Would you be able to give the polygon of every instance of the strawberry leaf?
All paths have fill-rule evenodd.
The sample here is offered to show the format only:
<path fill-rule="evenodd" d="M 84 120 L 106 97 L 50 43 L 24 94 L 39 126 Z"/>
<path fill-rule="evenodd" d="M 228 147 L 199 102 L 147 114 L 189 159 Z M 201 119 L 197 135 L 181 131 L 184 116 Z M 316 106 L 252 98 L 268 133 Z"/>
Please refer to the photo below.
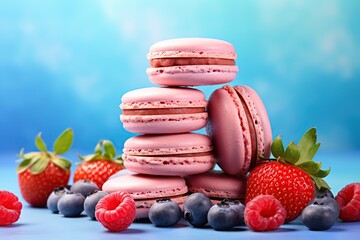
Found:
<path fill-rule="evenodd" d="M 102 153 L 102 148 L 103 142 L 104 141 L 100 140 L 95 147 L 95 154 L 101 155 Z"/>
<path fill-rule="evenodd" d="M 92 154 L 82 157 L 84 162 L 95 160 L 99 155 L 95 154 Z"/>
<path fill-rule="evenodd" d="M 70 169 L 71 165 L 71 162 L 64 158 L 60 158 L 54 157 L 52 160 L 53 163 L 59 167 L 65 170 L 66 170 Z"/>
<path fill-rule="evenodd" d="M 283 157 L 285 161 L 291 164 L 295 165 L 295 163 L 299 160 L 300 156 L 300 152 L 298 147 L 294 142 L 290 142 L 290 143 L 287 147 L 284 153 L 284 155 Z"/>
<path fill-rule="evenodd" d="M 32 165 L 30 168 L 30 170 L 31 174 L 36 175 L 42 173 L 48 165 L 48 164 L 50 161 L 50 159 L 46 157 L 39 157 Z"/>
<path fill-rule="evenodd" d="M 312 128 L 308 130 L 301 139 L 299 143 L 299 148 L 301 153 L 302 153 L 298 163 L 300 164 L 302 163 L 313 159 L 320 145 L 319 142 L 317 145 L 316 142 L 317 138 L 316 129 L 314 128 Z"/>
<path fill-rule="evenodd" d="M 24 149 L 23 147 L 20 151 L 20 154 L 19 152 L 18 156 L 20 159 L 25 159 L 24 153 Z"/>
<path fill-rule="evenodd" d="M 95 153 L 90 155 L 82 156 L 78 156 L 82 161 L 87 162 L 85 161 L 100 160 L 108 160 L 112 161 L 115 159 L 116 151 L 116 150 L 112 142 L 108 140 L 100 140 L 95 147 L 94 152 L 95 150 Z"/>
<path fill-rule="evenodd" d="M 84 157 L 79 154 L 77 154 L 78 158 L 82 161 L 84 161 L 85 157 Z"/>
<path fill-rule="evenodd" d="M 23 172 L 24 171 L 29 167 L 32 160 L 33 159 L 26 159 L 22 161 L 18 166 L 16 170 L 16 171 L 18 174 Z"/>
<path fill-rule="evenodd" d="M 123 166 L 123 160 L 121 156 L 117 157 L 115 160 L 114 158 L 114 162 L 118 164 Z"/>
<path fill-rule="evenodd" d="M 55 140 L 54 145 L 54 153 L 55 155 L 59 154 L 63 154 L 69 150 L 72 144 L 73 140 L 73 133 L 72 129 L 69 128 L 62 132 L 61 135 Z"/>
<path fill-rule="evenodd" d="M 331 169 L 330 168 L 326 170 L 320 170 L 316 173 L 311 175 L 315 175 L 313 176 L 320 178 L 325 178 L 329 174 Z"/>
<path fill-rule="evenodd" d="M 35 143 L 36 147 L 42 152 L 47 152 L 47 148 L 45 143 L 41 137 L 41 132 L 36 136 Z"/>
<path fill-rule="evenodd" d="M 276 137 L 271 145 L 271 151 L 274 157 L 277 158 L 282 157 L 284 153 L 284 148 L 282 140 L 280 135 Z"/>
<path fill-rule="evenodd" d="M 304 170 L 311 175 L 317 176 L 315 175 L 320 171 L 321 167 L 321 163 L 317 163 L 313 161 L 308 161 L 306 162 L 305 162 L 301 164 L 297 164 L 297 166 Z"/>
<path fill-rule="evenodd" d="M 322 189 L 331 189 L 329 185 L 322 179 L 311 175 L 311 176 L 314 181 L 317 188 L 317 189 L 321 190 Z"/>
<path fill-rule="evenodd" d="M 18 166 L 16 170 L 17 173 L 19 174 L 25 171 L 26 170 L 35 162 L 41 157 L 39 156 L 34 156 L 36 157 L 24 159 Z"/>
<path fill-rule="evenodd" d="M 25 159 L 32 158 L 38 156 L 39 156 L 39 152 L 30 152 L 23 155 L 24 160 Z"/>
<path fill-rule="evenodd" d="M 105 150 L 106 155 L 108 155 L 110 159 L 113 159 L 114 158 L 116 154 L 116 150 L 114 146 L 111 141 L 105 140 L 103 140 L 104 152 Z"/>

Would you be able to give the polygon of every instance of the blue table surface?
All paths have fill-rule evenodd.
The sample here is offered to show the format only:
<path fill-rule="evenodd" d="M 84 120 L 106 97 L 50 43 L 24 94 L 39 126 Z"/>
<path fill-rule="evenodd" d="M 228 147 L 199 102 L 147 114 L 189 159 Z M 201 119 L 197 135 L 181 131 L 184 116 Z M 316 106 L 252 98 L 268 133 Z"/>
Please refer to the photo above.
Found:
<path fill-rule="evenodd" d="M 359 239 L 360 233 L 360 222 L 347 223 L 339 222 L 329 230 L 325 231 L 310 231 L 298 220 L 283 225 L 276 231 L 261 233 L 250 231 L 246 226 L 240 226 L 230 231 L 223 232 L 214 230 L 210 228 L 193 228 L 183 221 L 171 228 L 160 228 L 154 227 L 150 222 L 134 222 L 126 231 L 119 233 L 112 233 L 107 231 L 99 222 L 91 220 L 86 216 L 75 218 L 66 218 L 58 214 L 52 214 L 48 209 L 32 208 L 21 198 L 20 191 L 18 187 L 17 176 L 15 171 L 16 167 L 16 158 L 15 153 L 0 153 L 0 190 L 8 190 L 18 195 L 23 204 L 23 208 L 21 216 L 18 222 L 10 226 L 4 227 L 0 227 L 0 240 L 41 239 L 63 240 L 66 239 L 84 239 L 88 240 L 97 239 L 107 240 L 116 239 L 155 239 L 159 240 L 172 238 L 177 239 L 263 239 L 272 240 L 270 239 L 284 240 L 308 239 L 312 238 L 317 240 L 324 239 L 328 240 L 337 239 Z M 314 160 L 323 162 L 324 169 L 331 166 L 331 173 L 326 179 L 335 194 L 348 183 L 356 182 L 360 182 L 360 152 L 344 152 L 342 153 L 319 153 Z M 70 153 L 67 157 L 71 159 L 76 159 L 76 153 Z"/>

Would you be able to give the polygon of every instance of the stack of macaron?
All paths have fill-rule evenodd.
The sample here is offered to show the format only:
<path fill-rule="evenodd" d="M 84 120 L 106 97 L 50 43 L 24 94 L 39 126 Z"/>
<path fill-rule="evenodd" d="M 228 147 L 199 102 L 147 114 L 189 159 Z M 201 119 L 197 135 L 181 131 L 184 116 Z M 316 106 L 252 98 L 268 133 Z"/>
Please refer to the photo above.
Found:
<path fill-rule="evenodd" d="M 189 86 L 201 86 L 227 83 L 235 79 L 238 68 L 235 64 L 236 54 L 233 45 L 221 40 L 201 38 L 183 38 L 162 41 L 151 46 L 148 56 L 150 67 L 146 71 L 150 81 L 160 86 L 133 90 L 123 95 L 122 99 L 120 120 L 127 131 L 138 134 L 125 142 L 123 152 L 124 167 L 131 172 L 112 178 L 104 184 L 103 190 L 109 192 L 124 190 L 132 194 L 137 204 L 137 218 L 145 218 L 154 199 L 167 197 L 173 199 L 181 206 L 187 192 L 202 192 L 211 197 L 244 199 L 245 176 L 249 169 L 256 164 L 258 152 L 268 157 L 271 138 L 271 129 L 264 106 L 255 91 L 248 87 L 237 87 L 224 86 L 213 93 L 208 101 L 201 91 Z M 206 126 L 208 135 L 193 133 Z M 215 160 L 223 171 L 213 171 Z"/>

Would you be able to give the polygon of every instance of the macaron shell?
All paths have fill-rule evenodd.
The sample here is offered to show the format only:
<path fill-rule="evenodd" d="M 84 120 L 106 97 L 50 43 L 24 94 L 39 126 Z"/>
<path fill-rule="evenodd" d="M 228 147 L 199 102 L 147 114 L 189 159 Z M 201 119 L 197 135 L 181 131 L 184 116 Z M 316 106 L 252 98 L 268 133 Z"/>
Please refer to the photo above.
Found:
<path fill-rule="evenodd" d="M 179 38 L 177 39 L 170 39 L 161 41 L 154 44 L 150 47 L 149 53 L 147 56 L 148 59 L 159 58 L 168 58 L 201 57 L 221 58 L 228 59 L 236 59 L 236 56 L 234 46 L 228 42 L 222 40 L 206 38 Z"/>
<path fill-rule="evenodd" d="M 182 134 L 160 135 L 145 135 L 135 136 L 129 139 L 124 143 L 124 147 L 123 152 L 129 155 L 140 155 L 144 156 L 159 155 L 169 155 L 189 153 L 209 152 L 213 149 L 212 145 L 211 140 L 208 136 L 202 134 L 194 133 L 180 133 Z"/>
<path fill-rule="evenodd" d="M 201 173 L 211 170 L 215 164 L 215 160 L 213 155 L 197 156 L 180 157 L 172 156 L 157 157 L 129 156 L 123 153 L 124 165 L 129 170 L 139 173 L 152 175 L 173 176 L 183 176 Z"/>
<path fill-rule="evenodd" d="M 236 175 L 246 175 L 251 163 L 251 139 L 246 114 L 242 106 L 242 104 L 234 89 L 229 86 L 223 86 L 225 87 L 215 90 L 210 97 L 208 108 L 209 119 L 208 120 L 207 131 L 208 135 L 212 138 L 216 156 L 216 160 L 221 169 L 227 174 Z"/>
<path fill-rule="evenodd" d="M 237 199 L 244 199 L 245 197 L 246 181 L 246 177 L 241 177 L 229 175 L 217 170 L 213 170 L 206 173 L 188 176 L 186 178 L 186 182 L 188 186 L 189 192 L 200 192 L 205 194 L 210 197 L 224 199 L 224 198 Z"/>
<path fill-rule="evenodd" d="M 128 169 L 135 172 L 154 175 L 184 176 L 208 171 L 214 167 L 215 163 L 214 157 L 212 151 L 212 146 L 211 139 L 206 135 L 194 133 L 181 133 L 183 134 L 160 135 L 145 135 L 132 137 L 125 142 L 123 152 L 124 165 Z"/>
<path fill-rule="evenodd" d="M 143 88 L 134 90 L 126 93 L 122 96 L 121 100 L 122 102 L 120 106 L 121 109 L 142 109 L 165 108 L 171 108 L 194 107 L 207 107 L 207 102 L 204 94 L 199 90 L 191 88 L 176 88 L 154 87 L 147 88 Z"/>
<path fill-rule="evenodd" d="M 150 116 L 142 115 L 128 116 L 124 115 L 120 115 L 120 120 L 123 124 L 123 126 L 127 131 L 140 134 L 162 134 L 181 133 L 195 131 L 200 129 L 206 126 L 208 113 L 204 112 L 205 113 L 184 114 L 162 115 L 148 115 Z"/>
<path fill-rule="evenodd" d="M 195 86 L 210 85 L 221 84 L 230 82 L 236 78 L 236 74 L 238 71 L 238 66 L 208 65 L 187 65 L 185 66 L 162 67 L 160 68 L 148 68 L 146 72 L 149 77 L 150 81 L 156 84 L 167 86 Z"/>
<path fill-rule="evenodd" d="M 138 174 L 130 174 L 128 175 L 124 175 L 110 179 L 103 184 L 102 190 L 111 193 L 111 192 L 122 191 L 128 192 L 135 200 L 142 199 L 160 198 L 167 197 L 171 197 L 186 194 L 188 190 L 185 181 L 182 177 L 176 177 L 154 176 Z"/>
<path fill-rule="evenodd" d="M 126 114 L 121 114 L 120 119 L 125 129 L 130 132 L 142 134 L 153 134 L 191 132 L 203 128 L 206 124 L 208 114 L 205 110 L 207 103 L 205 96 L 202 92 L 196 89 L 188 88 L 168 88 L 152 87 L 150 88 L 144 88 L 131 91 L 123 95 L 120 108 L 124 110 L 144 110 L 154 109 L 177 108 L 203 108 L 203 112 L 184 114 L 170 114 L 148 115 L 132 115 L 130 111 Z"/>
<path fill-rule="evenodd" d="M 270 157 L 270 148 L 272 140 L 272 132 L 270 123 L 268 115 L 265 107 L 262 100 L 256 92 L 251 88 L 247 86 L 235 86 L 234 88 L 240 93 L 244 100 L 250 113 L 254 123 L 256 135 L 257 143 L 257 153 L 265 157 Z"/>

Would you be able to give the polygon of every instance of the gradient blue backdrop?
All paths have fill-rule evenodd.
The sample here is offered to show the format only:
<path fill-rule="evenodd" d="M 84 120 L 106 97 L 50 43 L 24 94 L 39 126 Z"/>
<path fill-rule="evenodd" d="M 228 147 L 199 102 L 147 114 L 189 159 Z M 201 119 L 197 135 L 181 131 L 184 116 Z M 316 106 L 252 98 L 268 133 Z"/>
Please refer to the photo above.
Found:
<path fill-rule="evenodd" d="M 321 1 L 228 1 L 224 0 L 204 1 L 192 0 L 170 1 L 163 0 L 139 1 L 38 1 L 1 0 L 0 8 L 0 151 L 14 153 L 25 147 L 26 152 L 34 149 L 33 141 L 37 133 L 41 131 L 45 140 L 50 143 L 67 127 L 73 128 L 75 135 L 74 149 L 89 153 L 99 139 L 111 139 L 121 150 L 124 140 L 133 135 L 124 130 L 119 120 L 121 96 L 127 91 L 152 85 L 144 72 L 148 66 L 146 55 L 150 46 L 159 40 L 182 37 L 208 37 L 226 40 L 234 44 L 238 54 L 239 73 L 232 85 L 248 85 L 256 89 L 264 101 L 271 121 L 274 135 L 281 134 L 286 141 L 297 140 L 309 127 L 317 127 L 322 151 L 360 151 L 360 126 L 360 96 L 360 40 L 359 17 L 360 1 L 340 1 L 335 0 Z M 199 88 L 209 96 L 219 85 Z"/>

